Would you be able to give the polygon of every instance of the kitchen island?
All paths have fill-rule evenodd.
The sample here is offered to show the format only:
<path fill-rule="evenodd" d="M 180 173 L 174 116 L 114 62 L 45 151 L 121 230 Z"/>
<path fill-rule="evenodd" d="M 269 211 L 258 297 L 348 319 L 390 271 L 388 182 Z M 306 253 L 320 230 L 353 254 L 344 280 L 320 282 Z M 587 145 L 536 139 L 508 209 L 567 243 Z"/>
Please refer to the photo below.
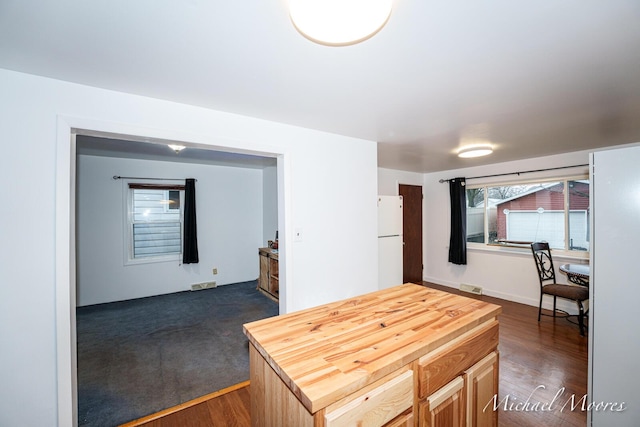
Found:
<path fill-rule="evenodd" d="M 413 284 L 399 286 L 304 310 L 246 324 L 243 329 L 250 342 L 251 417 L 253 426 L 338 426 L 347 425 L 430 426 L 497 425 L 497 414 L 493 409 L 493 397 L 498 391 L 498 316 L 502 310 L 499 306 Z"/>

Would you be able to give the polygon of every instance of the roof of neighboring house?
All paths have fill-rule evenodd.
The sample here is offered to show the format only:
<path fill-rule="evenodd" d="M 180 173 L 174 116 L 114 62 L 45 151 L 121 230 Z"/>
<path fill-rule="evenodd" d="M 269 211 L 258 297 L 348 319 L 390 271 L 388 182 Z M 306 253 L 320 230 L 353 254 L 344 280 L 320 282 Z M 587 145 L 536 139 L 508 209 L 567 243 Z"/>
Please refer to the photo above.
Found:
<path fill-rule="evenodd" d="M 542 190 L 547 190 L 562 183 L 558 181 L 556 182 L 549 183 L 538 185 L 536 185 L 524 192 L 506 199 L 502 199 L 498 201 L 495 205 L 499 205 L 505 203 L 533 194 Z M 590 182 L 587 180 L 574 180 L 574 182 L 578 182 L 584 184 L 588 186 Z M 496 200 L 495 198 L 490 200 Z"/>

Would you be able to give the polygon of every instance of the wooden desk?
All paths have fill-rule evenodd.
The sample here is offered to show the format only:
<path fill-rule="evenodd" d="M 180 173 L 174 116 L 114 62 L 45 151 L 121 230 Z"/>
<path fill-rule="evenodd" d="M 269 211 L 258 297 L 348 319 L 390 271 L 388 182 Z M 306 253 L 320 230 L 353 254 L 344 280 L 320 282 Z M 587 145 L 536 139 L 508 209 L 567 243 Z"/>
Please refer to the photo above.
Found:
<path fill-rule="evenodd" d="M 468 416 L 473 425 L 497 425 L 497 412 L 482 410 L 498 390 L 498 316 L 501 311 L 499 306 L 413 284 L 407 284 L 297 312 L 245 324 L 243 329 L 250 342 L 250 366 L 252 413 L 252 426 L 334 426 L 361 423 L 365 425 L 412 425 L 416 417 L 419 425 L 441 426 L 465 425 Z M 452 424 L 447 416 L 452 414 L 456 421 Z"/>

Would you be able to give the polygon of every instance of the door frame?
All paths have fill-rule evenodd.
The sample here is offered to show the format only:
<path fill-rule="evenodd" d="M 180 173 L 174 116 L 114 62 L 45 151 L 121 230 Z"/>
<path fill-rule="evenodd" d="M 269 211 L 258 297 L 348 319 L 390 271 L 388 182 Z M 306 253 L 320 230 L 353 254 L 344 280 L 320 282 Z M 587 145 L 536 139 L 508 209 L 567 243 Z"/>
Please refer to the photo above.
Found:
<path fill-rule="evenodd" d="M 55 293 L 57 404 L 58 426 L 78 426 L 77 398 L 76 303 L 76 253 L 75 240 L 76 220 L 75 216 L 76 202 L 76 134 L 125 137 L 143 141 L 150 138 L 166 141 L 179 141 L 199 148 L 273 157 L 277 159 L 278 217 L 278 226 L 280 238 L 280 312 L 285 314 L 288 304 L 287 279 L 292 275 L 290 247 L 292 239 L 287 226 L 290 217 L 291 183 L 291 156 L 288 151 L 270 146 L 263 151 L 244 147 L 248 142 L 218 138 L 212 135 L 196 136 L 185 131 L 174 131 L 163 129 L 152 129 L 131 124 L 117 123 L 61 115 L 57 116 L 55 193 Z"/>

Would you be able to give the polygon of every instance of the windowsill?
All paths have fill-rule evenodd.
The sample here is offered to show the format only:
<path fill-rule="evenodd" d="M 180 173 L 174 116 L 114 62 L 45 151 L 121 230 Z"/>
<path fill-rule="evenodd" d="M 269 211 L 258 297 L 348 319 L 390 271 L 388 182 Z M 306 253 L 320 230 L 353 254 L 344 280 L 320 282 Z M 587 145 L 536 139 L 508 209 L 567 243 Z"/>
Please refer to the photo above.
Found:
<path fill-rule="evenodd" d="M 182 263 L 182 255 L 180 254 L 178 255 L 172 255 L 160 257 L 137 258 L 133 259 L 125 259 L 124 266 L 132 265 L 139 265 L 156 263 L 171 262 L 177 262 Z"/>
<path fill-rule="evenodd" d="M 467 243 L 467 249 L 472 252 L 481 252 L 505 255 L 526 256 L 531 256 L 531 249 L 529 245 L 503 244 L 493 244 L 471 243 Z M 552 249 L 552 256 L 556 259 L 585 263 L 589 263 L 589 252 L 585 251 L 567 251 L 555 249 Z"/>

